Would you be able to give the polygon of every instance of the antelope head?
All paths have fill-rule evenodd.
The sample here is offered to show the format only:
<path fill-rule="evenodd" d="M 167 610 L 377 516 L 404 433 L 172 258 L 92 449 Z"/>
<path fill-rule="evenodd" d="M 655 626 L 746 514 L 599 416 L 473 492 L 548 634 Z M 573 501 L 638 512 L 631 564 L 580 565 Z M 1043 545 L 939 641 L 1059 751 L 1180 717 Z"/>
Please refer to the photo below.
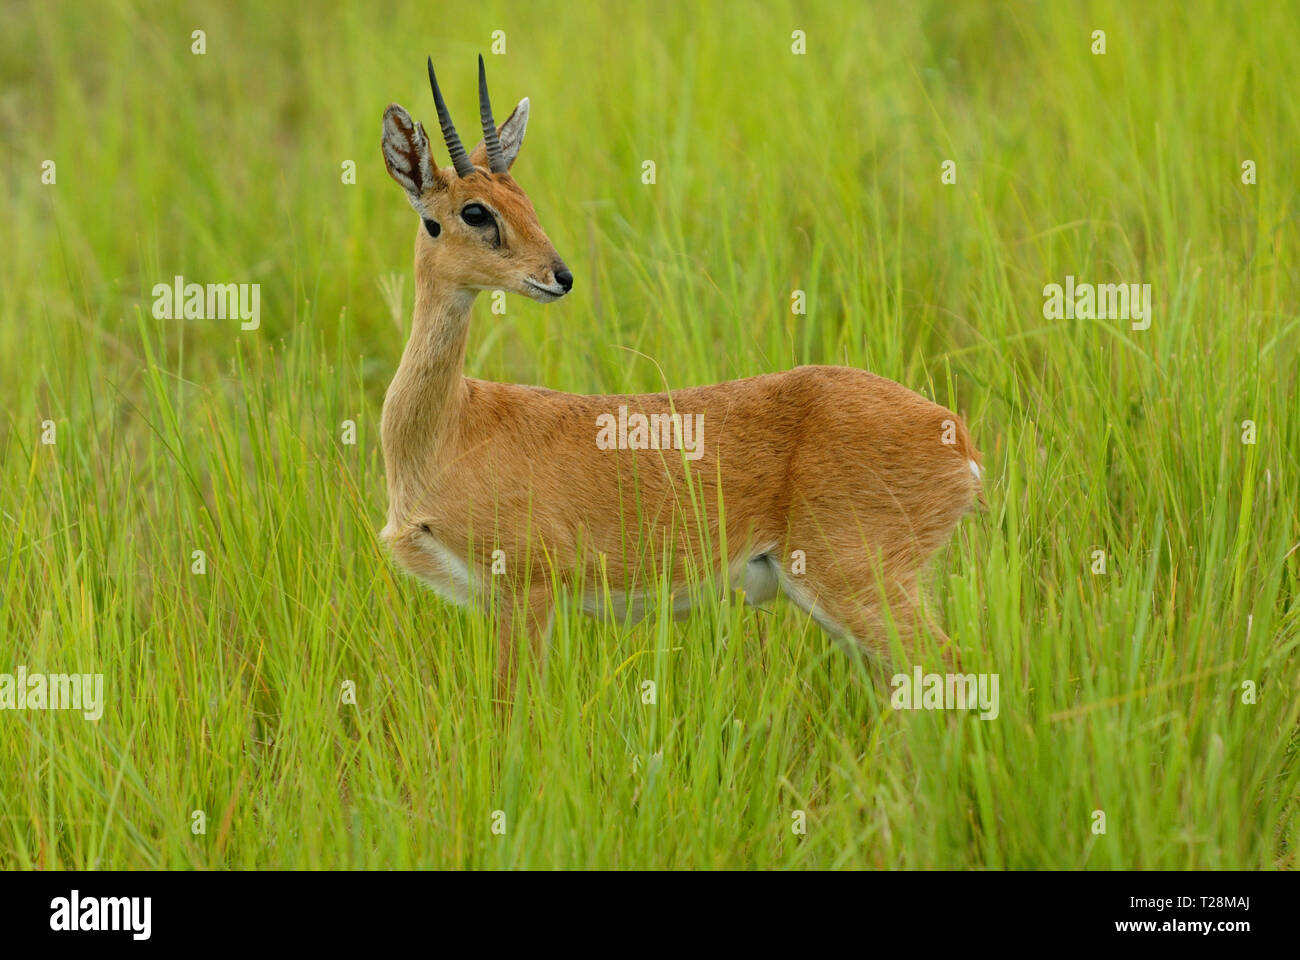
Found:
<path fill-rule="evenodd" d="M 389 104 L 384 113 L 382 148 L 387 171 L 403 189 L 422 223 L 416 242 L 416 269 L 457 288 L 473 290 L 506 289 L 541 302 L 557 300 L 571 290 L 574 279 L 542 228 L 529 198 L 509 173 L 522 144 L 529 113 L 529 99 L 523 98 L 499 128 L 493 121 L 482 56 L 479 60 L 479 102 L 483 139 L 468 154 L 459 138 L 437 82 L 430 57 L 428 73 L 443 138 L 453 166 L 441 169 L 435 164 L 424 129 L 398 104 Z"/>

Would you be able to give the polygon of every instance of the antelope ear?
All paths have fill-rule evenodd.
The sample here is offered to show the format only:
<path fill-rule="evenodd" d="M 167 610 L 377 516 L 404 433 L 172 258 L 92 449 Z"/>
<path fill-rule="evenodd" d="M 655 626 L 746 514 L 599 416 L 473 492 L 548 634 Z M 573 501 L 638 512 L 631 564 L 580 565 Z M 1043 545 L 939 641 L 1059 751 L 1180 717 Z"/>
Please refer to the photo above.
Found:
<path fill-rule="evenodd" d="M 512 113 L 498 128 L 498 136 L 508 168 L 512 166 L 520 150 L 528 121 L 530 104 L 526 96 L 518 104 Z M 476 166 L 485 168 L 489 165 L 484 141 L 480 140 L 478 144 L 471 153 L 470 160 Z"/>
<path fill-rule="evenodd" d="M 446 178 L 433 162 L 427 137 L 421 124 L 413 121 L 405 109 L 396 104 L 390 104 L 385 111 L 383 121 L 382 150 L 387 169 L 391 177 L 404 188 L 412 205 L 417 207 L 422 194 L 432 188 L 440 188 L 446 185 Z"/>

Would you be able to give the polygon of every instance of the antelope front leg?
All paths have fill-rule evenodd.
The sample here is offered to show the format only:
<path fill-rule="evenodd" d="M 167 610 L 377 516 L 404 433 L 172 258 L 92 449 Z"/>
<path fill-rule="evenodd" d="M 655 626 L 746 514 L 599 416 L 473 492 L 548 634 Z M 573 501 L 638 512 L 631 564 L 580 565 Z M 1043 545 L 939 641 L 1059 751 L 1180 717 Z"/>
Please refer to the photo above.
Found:
<path fill-rule="evenodd" d="M 535 662 L 541 664 L 545 650 L 544 641 L 553 610 L 553 604 L 549 584 L 529 587 L 526 591 L 514 591 L 507 589 L 499 600 L 497 683 L 499 700 L 504 703 L 512 702 L 517 679 L 517 646 L 514 626 L 522 618 L 523 631 L 532 646 Z"/>

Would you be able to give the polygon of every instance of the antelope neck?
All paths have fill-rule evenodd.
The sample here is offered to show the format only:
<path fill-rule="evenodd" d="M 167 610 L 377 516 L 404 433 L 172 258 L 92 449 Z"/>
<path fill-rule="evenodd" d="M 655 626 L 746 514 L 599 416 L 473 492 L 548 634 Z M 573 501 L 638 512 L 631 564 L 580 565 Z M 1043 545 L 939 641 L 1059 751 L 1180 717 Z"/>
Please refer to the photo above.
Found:
<path fill-rule="evenodd" d="M 439 454 L 452 435 L 467 393 L 463 370 L 471 309 L 478 291 L 448 285 L 435 276 L 429 264 L 415 264 L 416 286 L 412 330 L 393 380 L 384 399 L 381 433 L 390 501 L 390 520 L 410 520 L 412 511 L 419 508 L 418 492 L 436 483 Z"/>

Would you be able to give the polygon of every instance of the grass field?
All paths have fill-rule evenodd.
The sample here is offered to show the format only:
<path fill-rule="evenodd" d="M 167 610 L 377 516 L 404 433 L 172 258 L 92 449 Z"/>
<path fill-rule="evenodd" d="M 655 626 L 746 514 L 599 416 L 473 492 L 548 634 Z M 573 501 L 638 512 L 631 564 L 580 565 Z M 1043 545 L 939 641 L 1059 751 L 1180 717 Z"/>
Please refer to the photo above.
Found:
<path fill-rule="evenodd" d="M 1300 108 L 1296 3 L 844 3 L 666 3 L 638 11 L 591 3 L 384 4 L 315 4 L 309 16 L 263 4 L 8 4 L 0 12 L 0 117 L 5 199 L 0 267 L 0 671 L 103 673 L 104 716 L 35 709 L 0 711 L 0 868 L 666 867 L 671 868 L 1295 868 L 1300 847 L 1300 405 L 1297 401 Z M 968 670 L 1000 675 L 1000 715 L 894 710 L 879 671 L 845 654 L 796 608 L 711 604 L 688 621 L 594 622 L 562 602 L 545 671 L 530 671 L 510 723 L 493 707 L 495 642 L 485 614 L 453 608 L 395 569 L 377 538 L 386 508 L 378 413 L 410 325 L 413 215 L 380 159 L 380 115 L 392 100 L 435 127 L 423 58 L 432 53 L 454 115 L 472 130 L 476 53 L 485 53 L 499 118 L 527 94 L 533 117 L 515 173 L 577 279 L 573 295 L 547 308 L 512 296 L 503 316 L 477 304 L 466 373 L 578 392 L 651 391 L 825 362 L 868 367 L 963 413 L 984 453 L 990 511 L 967 517 L 931 572 L 932 596 Z M 152 288 L 179 275 L 198 283 L 260 283 L 261 323 L 154 319 Z M 1077 281 L 1151 284 L 1152 321 L 1044 318 L 1044 286 Z"/>

